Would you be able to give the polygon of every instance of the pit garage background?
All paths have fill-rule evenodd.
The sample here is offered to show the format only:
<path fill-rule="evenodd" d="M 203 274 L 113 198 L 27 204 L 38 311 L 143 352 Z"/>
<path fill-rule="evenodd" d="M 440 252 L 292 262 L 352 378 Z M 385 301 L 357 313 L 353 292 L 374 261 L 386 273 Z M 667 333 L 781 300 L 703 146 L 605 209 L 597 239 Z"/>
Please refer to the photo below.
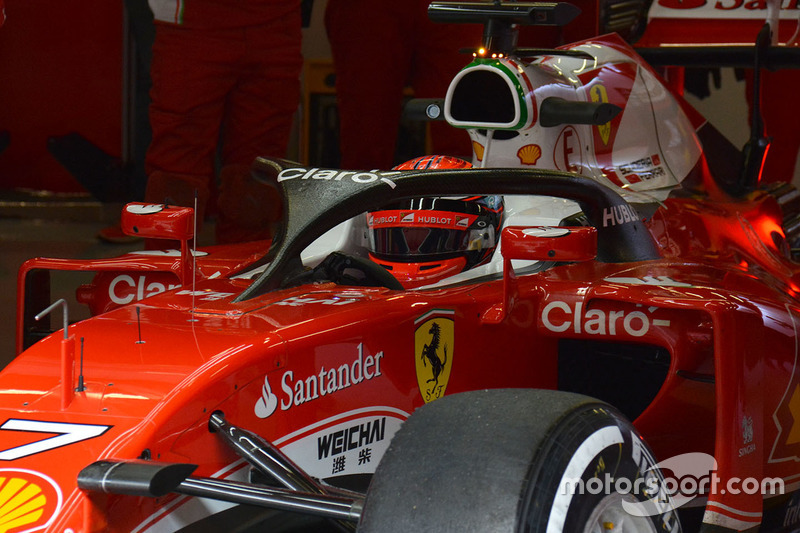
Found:
<path fill-rule="evenodd" d="M 147 121 L 149 48 L 152 26 L 146 0 L 4 0 L 8 19 L 0 31 L 0 369 L 14 357 L 16 274 L 23 261 L 36 256 L 95 258 L 119 255 L 140 245 L 108 245 L 97 240 L 97 231 L 115 222 L 123 202 L 138 199 L 144 188 L 143 159 L 149 139 Z M 302 100 L 296 116 L 289 157 L 320 166 L 335 166 L 338 161 L 335 80 L 323 24 L 326 0 L 314 0 L 303 34 L 304 71 Z M 711 96 L 701 101 L 689 96 L 701 111 L 738 146 L 743 146 L 748 136 L 744 82 L 736 80 L 731 69 L 723 69 L 721 89 L 712 88 Z M 417 123 L 403 123 L 405 144 L 399 147 L 398 159 L 425 150 L 425 126 Z M 584 12 L 573 30 L 583 36 L 597 33 L 598 2 L 614 0 L 578 0 Z M 54 293 L 53 298 L 72 296 Z"/>

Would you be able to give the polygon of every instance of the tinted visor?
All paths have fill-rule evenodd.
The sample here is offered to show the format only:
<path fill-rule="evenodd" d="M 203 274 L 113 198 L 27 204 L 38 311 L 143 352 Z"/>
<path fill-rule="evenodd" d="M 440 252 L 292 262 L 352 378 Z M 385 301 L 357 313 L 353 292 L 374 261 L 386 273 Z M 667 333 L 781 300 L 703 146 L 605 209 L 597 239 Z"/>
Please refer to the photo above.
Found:
<path fill-rule="evenodd" d="M 416 227 L 404 228 L 394 227 L 373 229 L 370 233 L 370 250 L 378 256 L 395 258 L 413 258 L 417 261 L 425 260 L 436 257 L 441 258 L 454 255 L 468 249 L 469 239 L 469 231 L 452 230 L 440 228 L 422 228 Z"/>
<path fill-rule="evenodd" d="M 368 214 L 369 240 L 369 250 L 377 256 L 389 260 L 414 262 L 434 260 L 457 256 L 471 250 L 479 250 L 495 246 L 494 226 L 488 223 L 479 214 L 434 210 L 385 210 Z"/>

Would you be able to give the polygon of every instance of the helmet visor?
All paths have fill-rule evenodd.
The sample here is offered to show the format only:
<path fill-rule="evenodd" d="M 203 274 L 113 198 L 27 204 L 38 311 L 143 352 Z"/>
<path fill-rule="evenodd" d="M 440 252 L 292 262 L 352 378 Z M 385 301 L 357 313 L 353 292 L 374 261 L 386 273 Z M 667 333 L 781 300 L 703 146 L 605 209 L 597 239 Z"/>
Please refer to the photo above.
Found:
<path fill-rule="evenodd" d="M 368 213 L 369 241 L 370 251 L 379 257 L 390 258 L 394 260 L 425 261 L 449 257 L 473 250 L 479 250 L 495 246 L 495 234 L 493 225 L 482 223 L 478 215 L 431 210 L 423 211 L 386 210 Z"/>

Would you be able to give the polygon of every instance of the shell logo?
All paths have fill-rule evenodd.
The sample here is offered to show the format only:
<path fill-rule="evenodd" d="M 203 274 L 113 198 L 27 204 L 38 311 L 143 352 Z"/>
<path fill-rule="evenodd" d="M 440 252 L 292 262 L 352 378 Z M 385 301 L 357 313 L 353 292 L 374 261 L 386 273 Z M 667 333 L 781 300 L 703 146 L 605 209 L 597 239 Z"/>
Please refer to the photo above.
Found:
<path fill-rule="evenodd" d="M 19 469 L 0 469 L 0 533 L 27 533 L 43 530 L 54 520 L 61 507 L 62 501 L 61 491 L 52 479 L 34 471 Z"/>
<path fill-rule="evenodd" d="M 522 164 L 529 165 L 536 165 L 537 161 L 541 156 L 541 148 L 536 144 L 530 144 L 522 147 L 517 151 L 517 156 Z"/>
<path fill-rule="evenodd" d="M 475 141 L 472 141 L 472 147 L 475 155 L 478 161 L 482 161 L 484 156 L 484 146 L 479 143 Z"/>

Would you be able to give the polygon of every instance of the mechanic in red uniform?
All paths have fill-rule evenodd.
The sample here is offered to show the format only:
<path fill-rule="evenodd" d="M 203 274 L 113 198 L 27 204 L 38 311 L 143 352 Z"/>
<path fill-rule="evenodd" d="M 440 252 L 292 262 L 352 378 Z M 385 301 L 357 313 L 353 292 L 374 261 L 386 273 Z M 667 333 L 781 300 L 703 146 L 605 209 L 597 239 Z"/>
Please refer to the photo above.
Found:
<path fill-rule="evenodd" d="M 341 167 L 351 169 L 387 169 L 393 166 L 404 88 L 411 86 L 417 98 L 444 97 L 452 77 L 472 60 L 471 56 L 458 53 L 459 48 L 477 48 L 481 45 L 481 25 L 454 25 L 433 23 L 428 19 L 427 10 L 430 0 L 328 0 L 325 16 L 325 23 L 335 67 L 337 102 L 339 108 Z M 441 121 L 431 123 L 431 152 L 471 159 L 471 148 L 468 134 Z"/>
<path fill-rule="evenodd" d="M 144 201 L 192 206 L 197 193 L 198 223 L 202 222 L 206 205 L 213 196 L 216 162 L 218 156 L 220 189 L 217 203 L 217 243 L 269 238 L 269 225 L 280 217 L 280 205 L 277 193 L 253 182 L 248 169 L 257 155 L 285 157 L 294 113 L 299 103 L 302 60 L 300 0 L 149 0 L 156 24 L 151 71 L 152 82 L 150 114 L 153 136 L 146 156 L 147 184 Z"/>

